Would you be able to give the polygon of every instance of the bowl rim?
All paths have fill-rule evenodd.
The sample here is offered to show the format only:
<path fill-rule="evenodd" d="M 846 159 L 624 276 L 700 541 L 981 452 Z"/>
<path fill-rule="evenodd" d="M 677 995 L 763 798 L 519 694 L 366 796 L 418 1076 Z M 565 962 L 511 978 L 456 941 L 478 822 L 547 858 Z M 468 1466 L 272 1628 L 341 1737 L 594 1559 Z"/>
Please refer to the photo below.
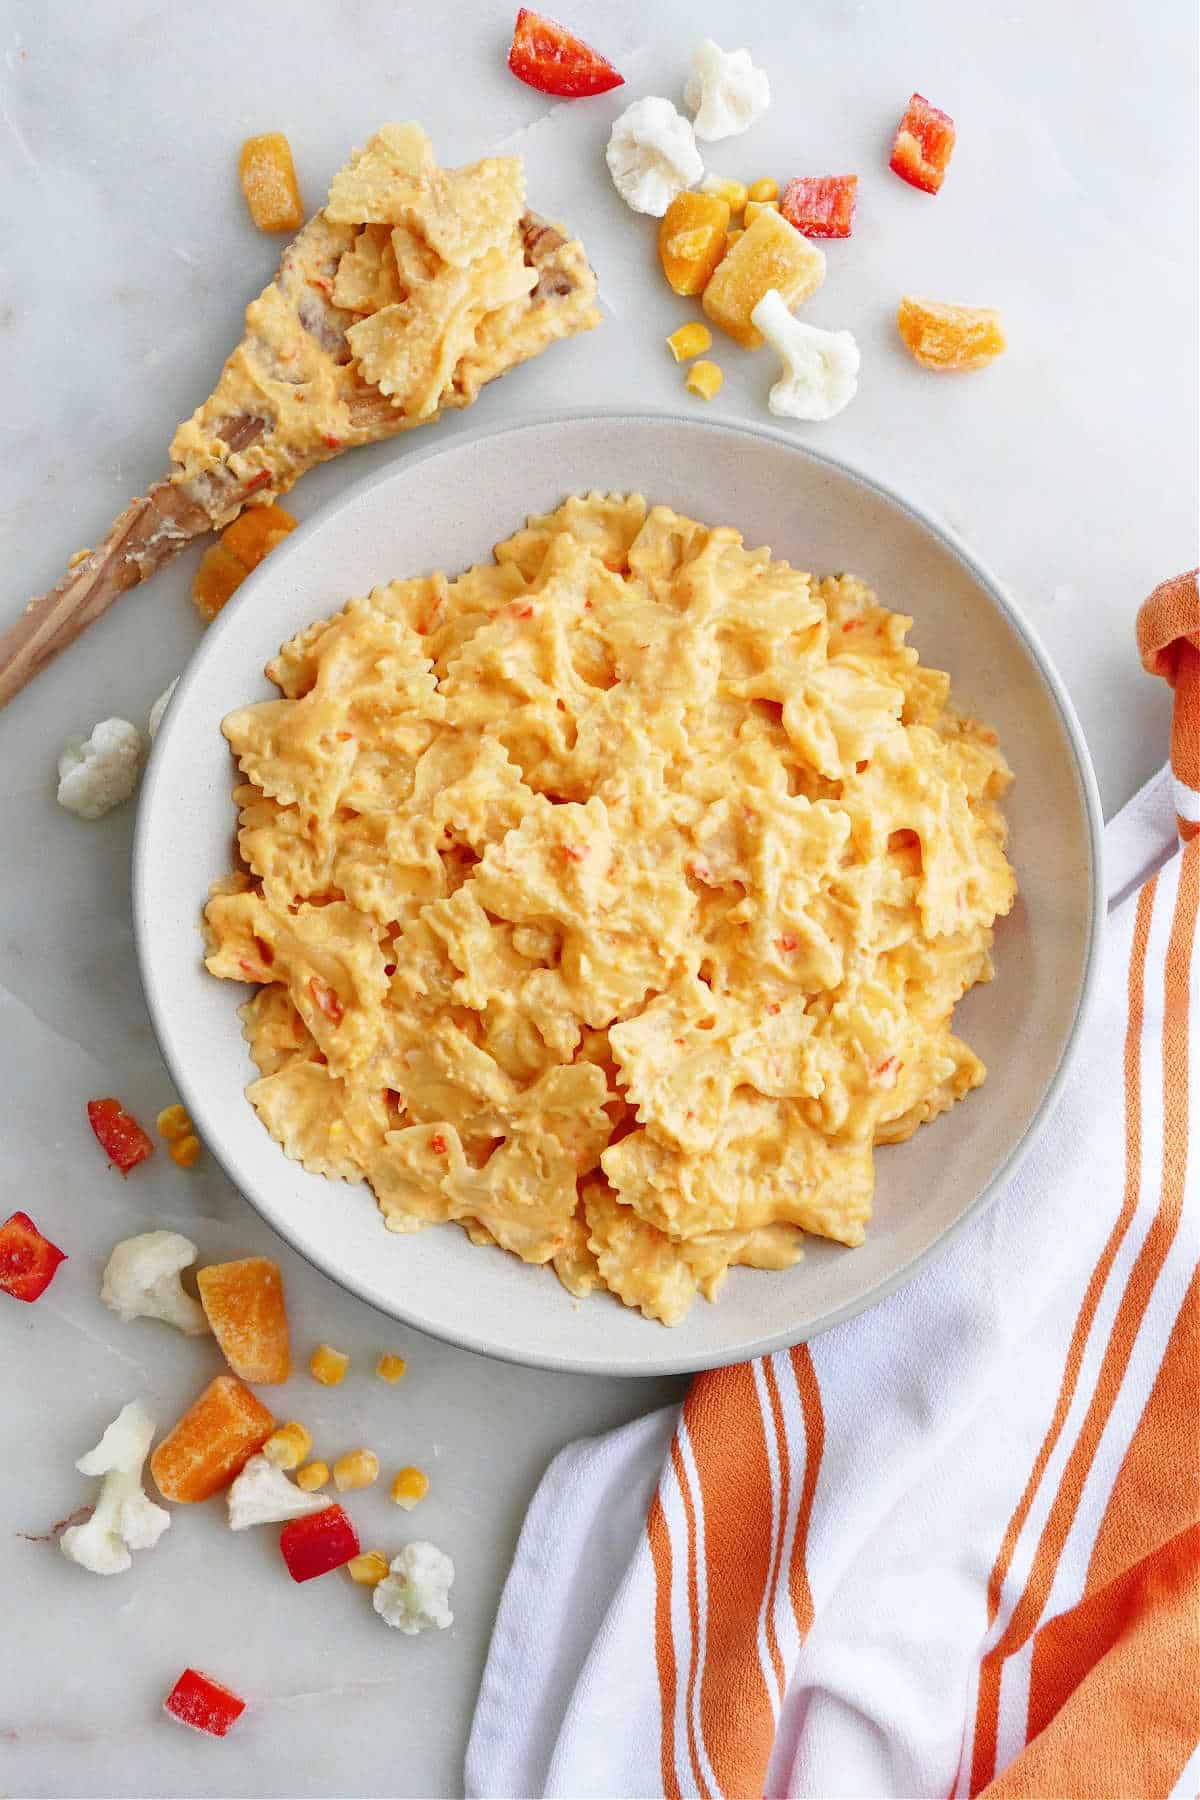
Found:
<path fill-rule="evenodd" d="M 352 1274 L 331 1267 L 291 1233 L 283 1210 L 246 1192 L 218 1142 L 207 1146 L 235 1190 L 282 1239 L 313 1268 L 383 1316 L 466 1351 L 508 1363 L 569 1374 L 635 1378 L 694 1373 L 763 1356 L 820 1335 L 882 1302 L 910 1281 L 992 1203 L 1029 1154 L 1055 1108 L 1076 1057 L 1096 998 L 1106 913 L 1103 854 L 1104 822 L 1098 786 L 1083 730 L 1068 691 L 1038 633 L 1007 588 L 952 527 L 850 459 L 815 449 L 783 428 L 739 420 L 705 419 L 675 409 L 617 405 L 532 411 L 432 442 L 359 477 L 317 508 L 278 549 L 275 562 L 303 554 L 307 542 L 336 514 L 397 477 L 478 441 L 587 423 L 674 425 L 730 438 L 762 438 L 863 485 L 931 534 L 963 564 L 1025 646 L 1053 702 L 1070 745 L 1075 781 L 1086 822 L 1089 908 L 1084 965 L 1074 1014 L 1056 1070 L 1029 1122 L 991 1178 L 951 1225 L 867 1292 L 835 1309 L 817 1324 L 778 1330 L 727 1352 L 669 1354 L 670 1333 L 659 1331 L 665 1342 L 636 1367 L 600 1359 L 584 1362 L 551 1352 L 497 1347 L 459 1322 L 435 1326 L 399 1302 L 387 1308 Z M 197 1088 L 189 1070 L 178 1065 L 170 1051 L 164 999 L 148 979 L 150 923 L 146 892 L 150 876 L 150 825 L 163 759 L 159 750 L 171 727 L 169 707 L 141 782 L 132 845 L 132 921 L 140 983 L 159 1051 L 189 1112 L 205 1111 L 193 1101 Z M 202 664 L 210 662 L 232 618 L 232 605 L 251 602 L 260 571 L 250 573 L 224 616 L 211 623 L 180 675 L 178 693 L 186 695 Z"/>

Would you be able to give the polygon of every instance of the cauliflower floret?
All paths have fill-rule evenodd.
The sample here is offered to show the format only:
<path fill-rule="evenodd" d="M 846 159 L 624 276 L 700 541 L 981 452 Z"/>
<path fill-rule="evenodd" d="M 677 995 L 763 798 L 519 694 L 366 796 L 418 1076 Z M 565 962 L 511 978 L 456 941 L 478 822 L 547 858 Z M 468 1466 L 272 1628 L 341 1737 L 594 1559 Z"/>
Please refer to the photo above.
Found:
<path fill-rule="evenodd" d="M 250 1458 L 232 1484 L 227 1494 L 230 1528 L 237 1532 L 259 1524 L 279 1523 L 327 1509 L 329 1502 L 328 1496 L 305 1492 L 296 1486 L 281 1469 L 260 1453 Z"/>
<path fill-rule="evenodd" d="M 696 147 L 691 124 L 664 98 L 649 96 L 630 104 L 614 121 L 605 153 L 607 164 L 618 193 L 633 210 L 661 218 L 675 195 L 699 181 L 703 173 L 703 162 Z"/>
<path fill-rule="evenodd" d="M 415 1635 L 432 1626 L 444 1629 L 454 1623 L 447 1596 L 455 1575 L 452 1559 L 431 1543 L 419 1540 L 407 1544 L 391 1562 L 389 1575 L 376 1585 L 373 1591 L 373 1606 L 388 1625 L 408 1635 Z"/>
<path fill-rule="evenodd" d="M 768 405 L 773 414 L 809 421 L 825 421 L 841 411 L 856 394 L 861 355 L 853 335 L 845 330 L 831 332 L 808 325 L 793 316 L 778 291 L 770 288 L 752 311 L 752 322 L 783 360 L 783 375 L 770 390 Z"/>
<path fill-rule="evenodd" d="M 114 1248 L 102 1276 L 100 1297 L 124 1322 L 143 1317 L 161 1320 L 178 1328 L 186 1335 L 203 1335 L 211 1330 L 201 1304 L 182 1288 L 181 1271 L 196 1261 L 197 1246 L 181 1234 L 161 1230 L 144 1233 L 123 1241 Z"/>
<path fill-rule="evenodd" d="M 154 702 L 148 715 L 147 732 L 151 742 L 155 739 L 164 714 L 172 698 L 180 678 L 176 676 Z"/>
<path fill-rule="evenodd" d="M 100 1491 L 89 1521 L 66 1529 L 59 1543 L 66 1557 L 92 1572 L 108 1575 L 125 1571 L 131 1565 L 131 1551 L 152 1548 L 170 1524 L 170 1514 L 147 1498 L 142 1489 L 142 1470 L 156 1427 L 140 1400 L 128 1403 L 105 1431 L 97 1446 L 78 1460 L 75 1466 L 83 1474 L 102 1478 Z"/>
<path fill-rule="evenodd" d="M 693 73 L 685 88 L 685 104 L 694 113 L 693 127 L 696 137 L 704 141 L 716 141 L 745 131 L 765 114 L 770 104 L 769 80 L 765 72 L 753 65 L 747 49 L 725 52 L 711 38 L 705 38 L 692 52 Z"/>
<path fill-rule="evenodd" d="M 112 718 L 97 723 L 88 739 L 69 739 L 59 759 L 57 799 L 62 806 L 84 819 L 96 820 L 128 799 L 136 787 L 142 748 L 141 736 L 127 720 Z"/>

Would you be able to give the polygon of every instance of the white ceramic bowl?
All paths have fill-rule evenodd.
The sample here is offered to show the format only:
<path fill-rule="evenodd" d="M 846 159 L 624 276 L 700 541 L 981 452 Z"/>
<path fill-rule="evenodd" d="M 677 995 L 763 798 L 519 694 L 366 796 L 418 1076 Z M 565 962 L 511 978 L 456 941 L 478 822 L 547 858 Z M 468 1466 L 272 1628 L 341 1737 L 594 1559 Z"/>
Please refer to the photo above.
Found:
<path fill-rule="evenodd" d="M 1101 908 L 1098 799 L 1079 724 L 1045 653 L 1000 587 L 950 535 L 876 484 L 803 448 L 781 433 L 658 415 L 565 417 L 506 428 L 439 446 L 435 436 L 309 520 L 254 573 L 206 635 L 167 711 L 142 788 L 134 857 L 134 922 L 145 991 L 162 1051 L 204 1141 L 245 1196 L 286 1240 L 335 1280 L 387 1313 L 459 1345 L 522 1362 L 606 1373 L 650 1374 L 714 1366 L 799 1340 L 849 1316 L 892 1290 L 1011 1174 L 1061 1084 L 1096 968 Z M 326 1182 L 286 1160 L 242 1095 L 253 1073 L 237 1020 L 238 990 L 203 971 L 199 916 L 211 881 L 232 866 L 232 762 L 219 723 L 232 707 L 274 693 L 260 671 L 283 639 L 381 581 L 438 567 L 453 571 L 482 559 L 525 518 L 589 488 L 637 491 L 706 522 L 736 525 L 747 539 L 816 572 L 853 571 L 877 587 L 885 604 L 914 616 L 912 638 L 925 661 L 951 671 L 958 701 L 996 726 L 1017 778 L 1007 803 L 1021 898 L 997 934 L 998 978 L 961 1004 L 957 1026 L 990 1068 L 985 1088 L 904 1145 L 880 1150 L 875 1213 L 865 1247 L 852 1251 L 813 1238 L 800 1265 L 786 1274 L 733 1270 L 716 1305 L 697 1301 L 685 1323 L 670 1331 L 600 1295 L 575 1303 L 550 1272 L 471 1244 L 456 1226 L 397 1236 L 386 1231 L 368 1187 Z"/>

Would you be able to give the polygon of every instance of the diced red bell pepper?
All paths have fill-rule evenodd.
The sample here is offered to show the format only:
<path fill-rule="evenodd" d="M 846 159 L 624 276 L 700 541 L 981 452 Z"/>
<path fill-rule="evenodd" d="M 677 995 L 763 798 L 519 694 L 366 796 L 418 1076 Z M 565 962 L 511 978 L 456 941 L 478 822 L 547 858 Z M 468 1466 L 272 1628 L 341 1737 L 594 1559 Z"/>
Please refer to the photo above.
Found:
<path fill-rule="evenodd" d="M 563 98 L 587 97 L 604 93 L 624 84 L 624 78 L 608 60 L 554 20 L 522 7 L 518 13 L 508 60 L 508 67 L 518 79 L 540 92 Z"/>
<path fill-rule="evenodd" d="M 941 187 L 956 141 L 954 121 L 948 114 L 933 106 L 918 93 L 914 93 L 897 130 L 890 159 L 890 168 L 911 185 L 929 193 L 936 193 Z"/>
<path fill-rule="evenodd" d="M 780 211 L 785 219 L 804 235 L 817 238 L 848 238 L 851 234 L 857 195 L 857 175 L 795 178 L 787 184 L 780 201 Z"/>
<path fill-rule="evenodd" d="M 137 1120 L 114 1098 L 103 1098 L 87 1102 L 88 1119 L 94 1133 L 110 1162 L 124 1175 L 152 1154 L 154 1145 Z"/>
<path fill-rule="evenodd" d="M 164 1710 L 179 1722 L 201 1732 L 223 1738 L 245 1709 L 246 1703 L 228 1688 L 201 1672 L 190 1667 L 185 1669 L 164 1702 Z"/>
<path fill-rule="evenodd" d="M 360 1552 L 360 1544 L 355 1528 L 341 1506 L 334 1504 L 320 1512 L 292 1520 L 284 1526 L 280 1536 L 280 1549 L 292 1579 L 297 1582 L 304 1582 L 341 1567 Z"/>
<path fill-rule="evenodd" d="M 0 1226 L 0 1289 L 16 1299 L 26 1302 L 36 1301 L 52 1280 L 59 1265 L 67 1255 L 44 1236 L 26 1213 L 18 1210 Z"/>

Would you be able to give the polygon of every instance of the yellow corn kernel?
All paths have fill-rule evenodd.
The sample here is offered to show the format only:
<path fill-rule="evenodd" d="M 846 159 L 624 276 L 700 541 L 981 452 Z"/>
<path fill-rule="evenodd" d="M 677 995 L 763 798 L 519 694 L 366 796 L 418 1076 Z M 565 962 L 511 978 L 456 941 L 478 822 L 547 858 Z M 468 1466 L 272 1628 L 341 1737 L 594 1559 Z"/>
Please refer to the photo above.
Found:
<path fill-rule="evenodd" d="M 313 1440 L 306 1428 L 297 1421 L 287 1421 L 275 1430 L 262 1446 L 262 1454 L 273 1464 L 283 1470 L 290 1471 L 298 1468 L 310 1454 Z"/>
<path fill-rule="evenodd" d="M 332 1473 L 335 1486 L 340 1493 L 369 1486 L 378 1478 L 379 1462 L 377 1456 L 371 1451 L 360 1448 L 345 1454 L 334 1463 Z"/>
<path fill-rule="evenodd" d="M 769 200 L 765 201 L 748 201 L 744 213 L 744 224 L 747 228 L 759 214 L 765 211 L 780 212 L 780 203 L 776 200 Z"/>
<path fill-rule="evenodd" d="M 295 1478 L 297 1486 L 307 1492 L 315 1491 L 326 1484 L 330 1477 L 330 1470 L 325 1462 L 318 1460 L 314 1460 L 298 1470 Z"/>
<path fill-rule="evenodd" d="M 195 1164 L 201 1152 L 201 1143 L 197 1136 L 190 1133 L 170 1143 L 169 1152 L 171 1160 L 180 1168 L 189 1168 Z"/>
<path fill-rule="evenodd" d="M 390 1496 L 393 1502 L 406 1510 L 412 1510 L 429 1490 L 429 1478 L 419 1469 L 413 1466 L 407 1466 L 399 1471 L 393 1480 L 390 1490 Z"/>
<path fill-rule="evenodd" d="M 390 1384 L 394 1384 L 403 1378 L 406 1372 L 407 1364 L 403 1357 L 389 1353 L 379 1355 L 376 1366 L 376 1373 L 379 1378 Z"/>
<path fill-rule="evenodd" d="M 255 227 L 264 232 L 295 230 L 303 223 L 304 213 L 298 190 L 290 145 L 286 136 L 278 132 L 250 138 L 243 143 L 239 158 L 240 183 Z"/>
<path fill-rule="evenodd" d="M 666 279 L 675 293 L 694 296 L 702 291 L 725 251 L 724 235 L 730 221 L 730 210 L 727 202 L 716 194 L 686 191 L 675 195 L 662 219 L 658 235 L 658 251 Z"/>
<path fill-rule="evenodd" d="M 373 1587 L 387 1576 L 389 1569 L 388 1559 L 379 1551 L 368 1551 L 351 1558 L 345 1566 L 352 1580 L 358 1584 Z"/>
<path fill-rule="evenodd" d="M 326 1344 L 321 1344 L 312 1353 L 309 1360 L 309 1370 L 312 1377 L 322 1385 L 335 1386 L 341 1383 L 347 1373 L 351 1360 L 348 1354 L 341 1352 Z"/>
<path fill-rule="evenodd" d="M 778 182 L 772 178 L 760 178 L 749 185 L 747 189 L 748 200 L 758 202 L 768 202 L 778 199 L 780 191 Z"/>
<path fill-rule="evenodd" d="M 701 360 L 693 364 L 687 373 L 685 385 L 689 391 L 707 400 L 715 396 L 723 382 L 723 372 L 717 364 L 708 360 Z"/>
<path fill-rule="evenodd" d="M 725 200 L 734 215 L 741 213 L 747 203 L 748 193 L 745 184 L 735 179 L 709 175 L 702 184 L 702 191 L 716 195 Z"/>
<path fill-rule="evenodd" d="M 712 336 L 707 327 L 698 321 L 692 321 L 683 325 L 667 337 L 666 342 L 677 364 L 688 361 L 712 347 Z"/>
<path fill-rule="evenodd" d="M 183 1138 L 192 1133 L 193 1127 L 185 1108 L 180 1104 L 176 1103 L 165 1108 L 157 1115 L 156 1128 L 163 1139 L 172 1142 Z"/>

